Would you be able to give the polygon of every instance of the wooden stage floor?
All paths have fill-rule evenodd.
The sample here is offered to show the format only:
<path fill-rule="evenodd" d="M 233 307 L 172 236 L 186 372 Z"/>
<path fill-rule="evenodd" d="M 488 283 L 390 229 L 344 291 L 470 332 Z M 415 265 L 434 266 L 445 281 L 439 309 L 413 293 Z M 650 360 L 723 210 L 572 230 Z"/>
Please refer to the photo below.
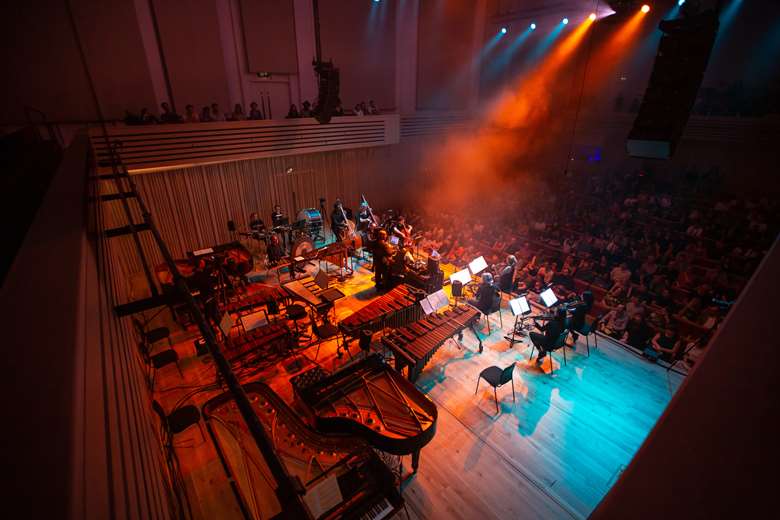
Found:
<path fill-rule="evenodd" d="M 419 471 L 403 490 L 409 517 L 422 519 L 529 518 L 584 518 L 590 514 L 629 462 L 681 383 L 682 377 L 651 363 L 602 336 L 598 346 L 587 357 L 584 338 L 579 339 L 576 351 L 567 350 L 568 365 L 564 366 L 560 351 L 554 353 L 555 374 L 549 375 L 549 361 L 542 371 L 529 361 L 530 345 L 525 337 L 511 348 L 504 338 L 514 321 L 504 301 L 502 330 L 497 315 L 491 316 L 491 335 L 483 318 L 479 327 L 485 348 L 481 355 L 471 330 L 465 330 L 462 345 L 451 339 L 437 351 L 416 383 L 436 404 L 439 410 L 436 436 L 422 451 Z M 195 518 L 238 518 L 242 517 L 210 440 L 203 442 L 197 428 L 191 428 L 176 437 L 177 451 Z M 196 358 L 192 331 L 177 332 L 175 347 L 183 359 L 184 383 L 175 368 L 160 371 L 155 397 L 168 409 L 198 386 L 214 382 L 214 369 L 208 358 Z M 342 319 L 374 297 L 371 273 L 361 266 L 347 282 L 335 284 L 349 296 L 336 303 L 337 317 Z M 490 365 L 505 366 L 516 361 L 514 374 L 515 402 L 510 384 L 498 389 L 500 412 L 496 413 L 492 388 L 482 380 L 477 395 L 475 389 L 479 372 Z M 262 379 L 290 403 L 293 397 L 289 379 L 299 372 L 289 372 L 284 362 L 246 380 Z M 335 357 L 335 342 L 323 344 L 317 362 L 330 371 L 350 361 Z M 189 400 L 200 406 L 217 392 L 203 390 Z M 314 358 L 314 347 L 301 352 L 310 360 Z M 300 371 L 311 368 L 311 362 L 305 359 Z"/>

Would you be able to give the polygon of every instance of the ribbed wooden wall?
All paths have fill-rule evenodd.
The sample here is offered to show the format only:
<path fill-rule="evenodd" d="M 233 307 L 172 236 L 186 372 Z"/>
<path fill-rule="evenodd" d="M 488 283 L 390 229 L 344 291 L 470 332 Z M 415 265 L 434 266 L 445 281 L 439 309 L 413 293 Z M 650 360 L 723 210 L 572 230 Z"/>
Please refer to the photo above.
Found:
<path fill-rule="evenodd" d="M 132 177 L 164 239 L 175 257 L 183 258 L 188 251 L 230 241 L 227 220 L 234 220 L 239 229 L 247 229 L 249 213 L 257 211 L 268 225 L 274 204 L 279 204 L 293 222 L 300 208 L 319 208 L 319 198 L 325 198 L 328 213 L 337 197 L 356 211 L 362 192 L 374 208 L 392 207 L 404 203 L 413 187 L 419 153 L 412 150 L 413 144 L 383 147 L 240 161 L 136 175 Z M 117 262 L 128 276 L 142 271 L 131 237 L 125 236 L 111 240 L 118 248 Z M 108 228 L 127 225 L 120 200 L 103 203 L 106 210 L 104 226 Z M 140 236 L 151 265 L 162 261 L 149 233 L 144 231 Z M 103 193 L 115 192 L 113 182 L 103 181 Z M 141 222 L 141 217 L 131 200 L 136 222 Z M 130 299 L 144 296 L 134 293 Z"/>

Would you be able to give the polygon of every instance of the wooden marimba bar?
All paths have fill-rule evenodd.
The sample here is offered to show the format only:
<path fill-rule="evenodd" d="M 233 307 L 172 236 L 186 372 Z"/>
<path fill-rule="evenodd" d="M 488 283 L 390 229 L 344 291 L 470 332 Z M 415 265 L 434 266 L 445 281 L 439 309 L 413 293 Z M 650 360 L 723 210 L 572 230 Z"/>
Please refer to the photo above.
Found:
<path fill-rule="evenodd" d="M 387 293 L 379 297 L 339 322 L 339 328 L 345 336 L 357 338 L 361 330 L 369 330 L 373 332 L 388 327 L 398 328 L 416 320 L 420 319 L 422 312 L 418 302 L 426 296 L 423 290 L 403 284 L 397 286 Z"/>
<path fill-rule="evenodd" d="M 462 340 L 462 332 L 465 328 L 476 324 L 480 315 L 479 311 L 469 306 L 462 306 L 444 312 L 440 314 L 432 314 L 418 321 L 404 327 L 392 331 L 381 339 L 382 343 L 395 354 L 395 368 L 400 372 L 404 367 L 408 367 L 408 377 L 410 381 L 414 382 L 433 355 L 445 341 L 457 333 Z M 475 330 L 475 335 L 479 342 L 479 351 L 482 352 L 482 342 Z"/>
<path fill-rule="evenodd" d="M 290 348 L 291 340 L 291 334 L 289 329 L 286 325 L 278 323 L 272 323 L 254 329 L 247 333 L 231 338 L 229 342 L 224 345 L 224 353 L 227 360 L 232 364 L 239 364 L 244 363 L 264 352 L 268 349 L 274 347 L 281 353 Z"/>

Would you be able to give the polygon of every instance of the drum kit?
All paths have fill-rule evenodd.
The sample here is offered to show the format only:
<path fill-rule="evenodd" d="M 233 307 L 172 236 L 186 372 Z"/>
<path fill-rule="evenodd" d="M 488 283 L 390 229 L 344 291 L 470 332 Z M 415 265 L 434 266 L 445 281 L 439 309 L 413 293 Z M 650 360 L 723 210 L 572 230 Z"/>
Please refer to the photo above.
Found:
<path fill-rule="evenodd" d="M 282 258 L 288 256 L 296 257 L 305 255 L 316 249 L 315 242 L 324 240 L 322 212 L 315 208 L 305 208 L 298 212 L 296 221 L 291 225 L 286 218 L 277 223 L 272 229 L 254 230 L 247 233 L 240 233 L 240 235 L 256 240 L 265 246 L 261 250 L 261 255 L 267 255 L 269 265 L 273 265 Z"/>

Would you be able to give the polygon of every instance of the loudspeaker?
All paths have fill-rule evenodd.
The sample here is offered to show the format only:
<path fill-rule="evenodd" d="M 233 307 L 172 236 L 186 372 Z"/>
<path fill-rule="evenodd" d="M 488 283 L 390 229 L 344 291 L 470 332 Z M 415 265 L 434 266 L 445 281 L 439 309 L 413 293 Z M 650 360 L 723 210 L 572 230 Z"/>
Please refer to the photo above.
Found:
<path fill-rule="evenodd" d="M 716 9 L 710 9 L 678 19 L 661 21 L 659 27 L 664 33 L 661 39 L 651 75 L 636 119 L 628 137 L 627 150 L 630 156 L 665 159 L 672 156 L 686 125 L 698 92 L 715 39 L 719 24 Z"/>
<path fill-rule="evenodd" d="M 231 232 L 235 232 L 236 230 L 235 222 L 232 220 L 228 220 L 227 223 L 228 230 Z"/>
<path fill-rule="evenodd" d="M 314 69 L 318 76 L 318 99 L 317 110 L 314 117 L 322 124 L 328 123 L 339 101 L 340 79 L 339 69 L 334 67 L 332 62 L 318 62 L 314 61 Z"/>
<path fill-rule="evenodd" d="M 463 295 L 463 287 L 462 282 L 458 280 L 454 280 L 452 283 L 452 296 L 455 297 L 462 297 Z"/>

